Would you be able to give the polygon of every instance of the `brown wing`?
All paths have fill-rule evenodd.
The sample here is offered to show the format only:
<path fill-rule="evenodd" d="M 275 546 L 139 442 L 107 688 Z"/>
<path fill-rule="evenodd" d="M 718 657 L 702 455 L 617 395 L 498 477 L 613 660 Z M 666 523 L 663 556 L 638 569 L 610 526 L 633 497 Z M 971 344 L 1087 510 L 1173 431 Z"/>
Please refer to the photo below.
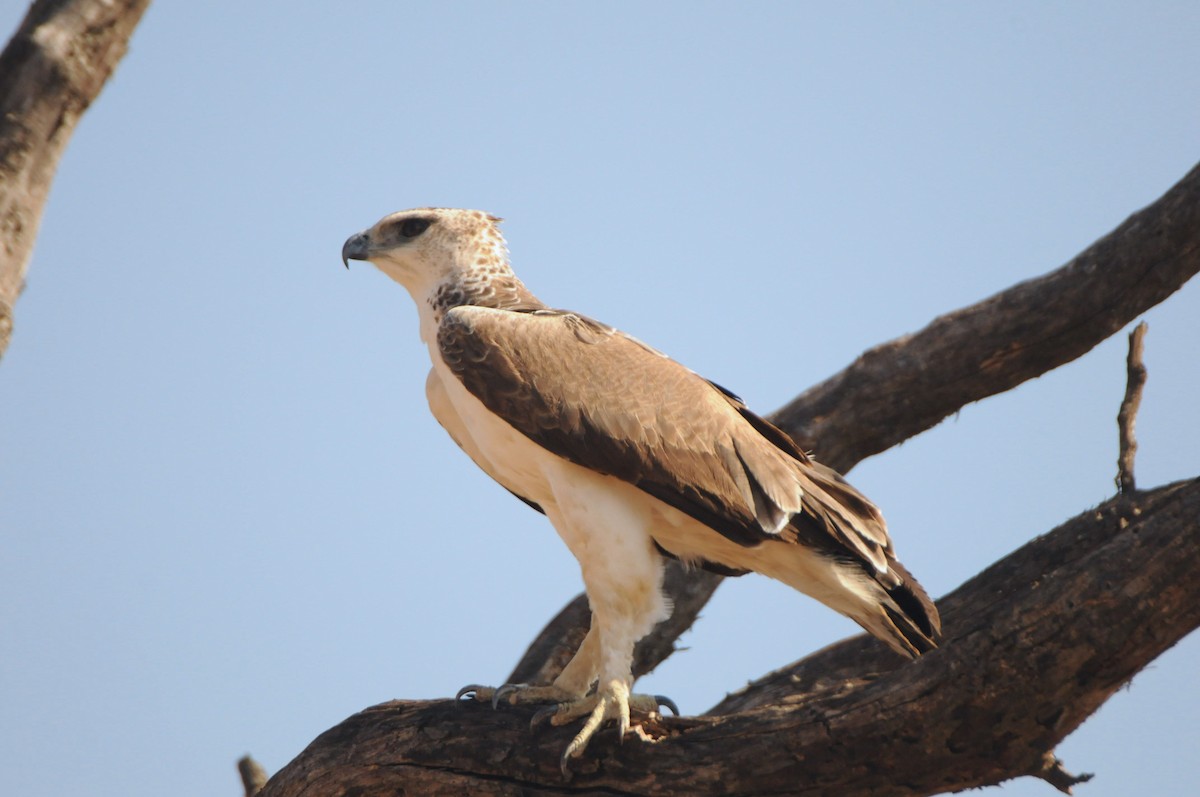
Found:
<path fill-rule="evenodd" d="M 627 481 L 740 544 L 753 545 L 782 533 L 792 523 L 791 535 L 811 525 L 810 533 L 827 535 L 821 544 L 886 570 L 887 533 L 877 509 L 831 471 L 814 466 L 786 435 L 752 413 L 735 397 L 635 339 L 582 316 L 561 311 L 511 312 L 478 307 L 458 307 L 447 313 L 438 330 L 438 342 L 444 361 L 463 383 L 491 411 L 547 449 L 575 463 Z"/>

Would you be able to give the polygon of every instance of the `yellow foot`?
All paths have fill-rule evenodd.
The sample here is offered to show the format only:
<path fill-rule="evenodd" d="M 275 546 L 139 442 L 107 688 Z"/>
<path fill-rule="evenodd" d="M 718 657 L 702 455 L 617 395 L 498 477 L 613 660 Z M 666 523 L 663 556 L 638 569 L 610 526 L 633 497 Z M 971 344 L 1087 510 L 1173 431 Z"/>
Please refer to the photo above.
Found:
<path fill-rule="evenodd" d="M 491 702 L 494 708 L 504 701 L 510 704 L 551 703 L 536 713 L 531 720 L 531 729 L 548 719 L 551 725 L 560 726 L 585 716 L 584 725 L 565 750 L 560 759 L 560 767 L 565 778 L 570 778 L 569 764 L 571 759 L 581 757 L 597 730 L 608 720 L 616 720 L 620 741 L 629 730 L 631 713 L 647 717 L 659 714 L 659 706 L 669 708 L 677 717 L 679 712 L 673 700 L 660 695 L 630 694 L 627 686 L 621 681 L 611 681 L 588 696 L 579 696 L 554 686 L 539 687 L 522 684 L 507 684 L 497 688 L 469 684 L 458 692 L 457 699 L 471 694 L 476 701 Z"/>

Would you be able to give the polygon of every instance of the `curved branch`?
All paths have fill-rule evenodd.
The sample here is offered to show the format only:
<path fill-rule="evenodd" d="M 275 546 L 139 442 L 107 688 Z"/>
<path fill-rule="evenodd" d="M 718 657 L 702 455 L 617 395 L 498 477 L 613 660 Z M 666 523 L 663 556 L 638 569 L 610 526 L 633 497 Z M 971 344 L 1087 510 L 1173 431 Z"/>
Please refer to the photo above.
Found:
<path fill-rule="evenodd" d="M 775 793 L 912 797 L 991 784 L 1020 775 L 1046 776 L 1052 748 L 1145 665 L 1200 624 L 1200 479 L 1112 500 L 1077 517 L 997 563 L 939 602 L 952 635 L 940 649 L 908 665 L 865 636 L 837 644 L 723 702 L 715 716 L 663 720 L 658 744 L 627 742 L 619 748 L 611 732 L 597 738 L 570 784 L 562 781 L 557 758 L 573 729 L 528 731 L 529 710 L 501 709 L 451 701 L 399 701 L 370 708 L 322 735 L 268 783 L 262 797 L 352 793 L 360 795 L 573 793 L 735 795 Z"/>
<path fill-rule="evenodd" d="M 21 290 L 43 210 L 59 160 L 80 117 L 98 95 L 127 49 L 128 41 L 150 0 L 37 0 L 0 56 L 0 358 L 4 354 L 11 336 L 13 307 Z"/>
<path fill-rule="evenodd" d="M 841 373 L 806 391 L 773 415 L 772 420 L 799 441 L 816 450 L 825 463 L 844 472 L 863 459 L 887 449 L 934 426 L 965 405 L 1005 391 L 1078 358 L 1179 289 L 1200 270 L 1200 164 L 1155 202 L 1132 216 L 1064 266 L 1041 277 L 1022 282 L 979 303 L 938 317 L 920 332 L 869 349 Z"/>
<path fill-rule="evenodd" d="M 827 464 L 844 473 L 863 460 L 932 427 L 967 404 L 1003 392 L 1081 356 L 1184 285 L 1200 268 L 1200 166 L 1195 167 L 1157 201 L 1135 214 L 1061 268 L 1039 278 L 1024 281 L 981 302 L 937 318 L 921 331 L 872 348 L 839 374 L 810 389 L 768 417 Z M 674 650 L 674 641 L 687 630 L 722 579 L 707 573 L 689 573 L 675 561 L 668 564 L 666 593 L 680 619 L 663 623 L 638 644 L 636 675 L 650 672 Z M 575 613 L 561 612 L 534 641 L 518 666 L 518 671 L 550 681 L 570 657 L 586 629 L 588 615 L 577 611 L 586 601 L 582 594 L 573 601 Z M 555 658 L 542 657 L 548 650 L 568 651 Z M 686 589 L 671 588 L 696 581 Z"/>

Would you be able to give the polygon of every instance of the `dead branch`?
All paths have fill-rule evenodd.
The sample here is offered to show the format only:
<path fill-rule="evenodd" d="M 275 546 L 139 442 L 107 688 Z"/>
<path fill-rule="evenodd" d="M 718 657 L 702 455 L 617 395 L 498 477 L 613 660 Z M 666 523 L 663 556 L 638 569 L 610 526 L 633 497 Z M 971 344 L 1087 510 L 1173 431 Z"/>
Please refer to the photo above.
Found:
<path fill-rule="evenodd" d="M 96 98 L 126 51 L 128 41 L 150 0 L 36 0 L 0 57 L 0 358 L 6 350 L 13 327 L 13 306 L 22 288 L 44 206 L 60 158 L 80 117 Z"/>
<path fill-rule="evenodd" d="M 1073 794 L 1073 786 L 1090 781 L 1095 776 L 1091 773 L 1086 773 L 1076 776 L 1066 771 L 1061 761 L 1052 753 L 1047 752 L 1044 756 L 1044 763 L 1041 771 L 1032 774 L 1045 781 L 1063 793 L 1069 795 Z"/>
<path fill-rule="evenodd" d="M 243 784 L 245 797 L 255 797 L 266 784 L 268 777 L 261 765 L 249 755 L 244 755 L 237 763 L 239 774 Z"/>
<path fill-rule="evenodd" d="M 355 793 L 363 797 L 398 794 L 765 794 L 915 796 L 988 785 L 1016 776 L 1054 777 L 1045 754 L 1148 663 L 1200 624 L 1200 483 L 1200 479 L 1118 498 L 1076 517 L 997 563 L 940 601 L 949 637 L 939 650 L 909 664 L 862 636 L 828 648 L 724 701 L 709 717 L 662 720 L 665 738 L 654 744 L 628 740 L 619 747 L 611 731 L 597 738 L 569 784 L 558 771 L 558 757 L 573 728 L 529 732 L 530 710 L 441 701 L 400 701 L 369 708 L 322 735 L 269 782 L 262 797 Z"/>
<path fill-rule="evenodd" d="M 968 404 L 1005 391 L 1078 358 L 1179 289 L 1200 270 L 1200 164 L 1152 204 L 1137 213 L 1060 268 L 1041 277 L 1022 282 L 979 303 L 938 317 L 921 331 L 872 348 L 839 374 L 808 390 L 772 416 L 772 420 L 834 468 L 846 472 L 858 462 L 930 428 Z"/>
<path fill-rule="evenodd" d="M 1118 413 L 1119 441 L 1118 471 L 1116 482 L 1120 494 L 1128 494 L 1135 491 L 1134 463 L 1137 450 L 1135 431 L 1136 418 L 1141 401 L 1143 389 L 1147 378 L 1147 371 L 1143 362 L 1143 342 L 1148 325 L 1143 321 L 1129 334 L 1129 351 L 1127 357 L 1127 379 L 1126 390 Z"/>

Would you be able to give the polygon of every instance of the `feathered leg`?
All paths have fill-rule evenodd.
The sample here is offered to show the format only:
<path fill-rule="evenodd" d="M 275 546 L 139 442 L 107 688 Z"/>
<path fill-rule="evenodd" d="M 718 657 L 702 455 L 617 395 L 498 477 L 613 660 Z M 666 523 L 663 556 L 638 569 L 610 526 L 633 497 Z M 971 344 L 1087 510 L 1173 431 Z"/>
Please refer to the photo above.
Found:
<path fill-rule="evenodd" d="M 476 686 L 465 687 L 459 695 L 472 693 L 477 700 L 514 703 L 551 702 L 555 704 L 534 715 L 533 724 L 548 718 L 552 725 L 561 725 L 586 716 L 583 726 L 564 752 L 560 763 L 566 775 L 570 759 L 581 756 L 598 729 L 608 720 L 615 720 L 622 739 L 630 727 L 631 713 L 651 714 L 662 704 L 674 709 L 674 704 L 662 697 L 632 695 L 632 659 L 634 644 L 670 613 L 662 592 L 663 561 L 648 533 L 647 523 L 611 490 L 606 477 L 596 476 L 590 480 L 566 482 L 555 492 L 556 506 L 545 506 L 547 515 L 580 563 L 592 613 L 592 625 L 579 651 L 552 686 L 506 685 L 494 690 Z"/>

